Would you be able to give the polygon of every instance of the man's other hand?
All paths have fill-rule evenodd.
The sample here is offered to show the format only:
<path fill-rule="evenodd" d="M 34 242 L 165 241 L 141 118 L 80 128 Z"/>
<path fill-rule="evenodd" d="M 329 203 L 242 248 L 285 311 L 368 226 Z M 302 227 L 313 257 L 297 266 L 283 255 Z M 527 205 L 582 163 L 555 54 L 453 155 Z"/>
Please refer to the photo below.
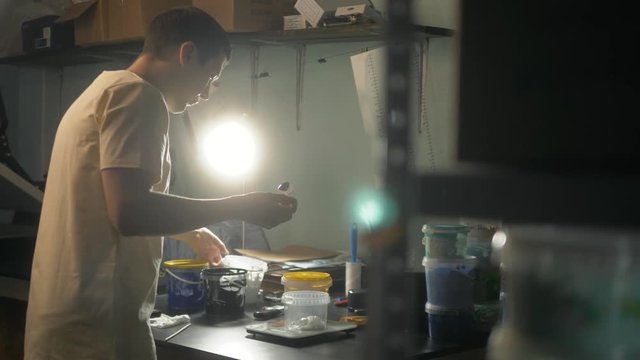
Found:
<path fill-rule="evenodd" d="M 183 235 L 182 237 L 191 247 L 199 258 L 207 261 L 213 265 L 218 266 L 222 264 L 222 258 L 229 253 L 223 242 L 214 234 L 208 229 L 204 227 Z"/>

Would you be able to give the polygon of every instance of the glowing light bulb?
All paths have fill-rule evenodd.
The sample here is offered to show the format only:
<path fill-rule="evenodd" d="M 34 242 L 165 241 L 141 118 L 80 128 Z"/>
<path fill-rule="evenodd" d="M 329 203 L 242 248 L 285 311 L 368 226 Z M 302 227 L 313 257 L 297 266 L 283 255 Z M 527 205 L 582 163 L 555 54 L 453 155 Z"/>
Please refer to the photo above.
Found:
<path fill-rule="evenodd" d="M 230 177 L 240 177 L 245 175 L 255 166 L 256 150 L 256 143 L 253 135 L 247 126 L 243 123 L 239 121 L 225 121 L 213 128 L 208 135 L 204 137 L 202 144 L 202 149 L 206 165 L 218 173 Z"/>

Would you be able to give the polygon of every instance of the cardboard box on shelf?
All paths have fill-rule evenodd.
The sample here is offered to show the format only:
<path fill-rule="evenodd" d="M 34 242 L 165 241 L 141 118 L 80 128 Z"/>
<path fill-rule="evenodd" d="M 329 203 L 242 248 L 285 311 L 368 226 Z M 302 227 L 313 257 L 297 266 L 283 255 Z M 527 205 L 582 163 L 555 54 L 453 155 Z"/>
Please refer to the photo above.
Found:
<path fill-rule="evenodd" d="M 147 28 L 153 18 L 160 13 L 168 9 L 179 6 L 191 5 L 191 0 L 119 0 L 117 1 L 109 0 L 109 34 L 110 40 L 123 40 L 135 38 L 143 38 Z"/>
<path fill-rule="evenodd" d="M 153 17 L 165 10 L 176 6 L 189 5 L 191 0 L 91 0 L 74 4 L 56 21 L 74 21 L 75 45 L 86 45 L 105 42 L 139 38 L 143 38 L 146 28 Z"/>
<path fill-rule="evenodd" d="M 115 41 L 143 38 L 147 27 L 152 19 L 161 12 L 167 9 L 178 6 L 192 5 L 202 9 L 214 17 L 227 31 L 248 32 L 282 29 L 282 16 L 296 13 L 294 6 L 295 0 L 89 0 L 72 4 L 57 21 L 74 21 L 75 45 L 87 45 Z"/>
<path fill-rule="evenodd" d="M 103 42 L 108 40 L 107 27 L 107 1 L 93 0 L 75 4 L 68 8 L 62 16 L 55 21 L 60 22 L 73 21 L 74 25 L 74 36 L 76 45 L 82 45 Z"/>
<path fill-rule="evenodd" d="M 282 28 L 282 16 L 285 15 L 295 14 L 292 0 L 193 0 L 192 4 L 204 10 L 213 16 L 227 32 L 254 32 L 270 30 L 278 30 Z"/>

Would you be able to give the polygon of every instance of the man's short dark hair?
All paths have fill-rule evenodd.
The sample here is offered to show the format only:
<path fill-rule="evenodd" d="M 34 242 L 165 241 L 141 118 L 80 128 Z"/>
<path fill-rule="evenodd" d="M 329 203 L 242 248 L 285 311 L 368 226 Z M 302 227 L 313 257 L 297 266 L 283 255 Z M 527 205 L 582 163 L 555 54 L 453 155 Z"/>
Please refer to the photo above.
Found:
<path fill-rule="evenodd" d="M 143 49 L 143 53 L 149 53 L 160 58 L 164 58 L 168 51 L 174 50 L 183 43 L 189 41 L 193 42 L 198 49 L 199 61 L 203 63 L 211 59 L 220 52 L 224 52 L 227 60 L 231 58 L 231 49 L 230 42 L 224 30 L 214 18 L 201 9 L 191 6 L 185 6 L 168 10 L 156 16 L 151 22 L 147 30 Z"/>

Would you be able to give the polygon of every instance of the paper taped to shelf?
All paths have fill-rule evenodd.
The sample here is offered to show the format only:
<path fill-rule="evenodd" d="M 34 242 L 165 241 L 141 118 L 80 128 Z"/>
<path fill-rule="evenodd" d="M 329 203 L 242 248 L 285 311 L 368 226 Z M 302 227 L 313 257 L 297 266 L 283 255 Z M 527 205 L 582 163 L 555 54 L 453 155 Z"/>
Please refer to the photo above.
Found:
<path fill-rule="evenodd" d="M 364 127 L 372 142 L 372 153 L 375 158 L 383 163 L 386 156 L 386 75 L 386 48 L 385 46 L 351 56 L 352 69 Z M 426 69 L 422 68 L 420 53 L 417 46 L 412 53 L 411 60 L 411 84 L 410 94 L 414 95 L 410 99 L 409 127 L 417 126 L 417 119 L 423 120 L 426 115 L 425 102 L 421 99 L 423 80 Z M 413 144 L 408 145 L 408 155 L 411 160 L 414 156 Z"/>

